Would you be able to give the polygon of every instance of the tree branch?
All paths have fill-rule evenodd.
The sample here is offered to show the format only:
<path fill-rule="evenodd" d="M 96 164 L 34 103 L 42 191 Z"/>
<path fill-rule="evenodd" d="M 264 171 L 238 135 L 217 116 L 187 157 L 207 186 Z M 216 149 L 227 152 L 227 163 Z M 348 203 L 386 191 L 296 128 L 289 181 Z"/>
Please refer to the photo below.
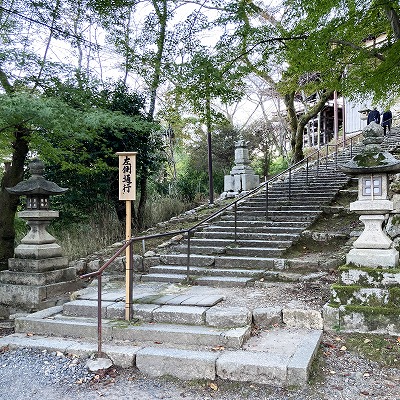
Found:
<path fill-rule="evenodd" d="M 10 94 L 14 92 L 14 88 L 9 81 L 7 76 L 4 71 L 0 68 L 0 83 L 7 94 Z"/>

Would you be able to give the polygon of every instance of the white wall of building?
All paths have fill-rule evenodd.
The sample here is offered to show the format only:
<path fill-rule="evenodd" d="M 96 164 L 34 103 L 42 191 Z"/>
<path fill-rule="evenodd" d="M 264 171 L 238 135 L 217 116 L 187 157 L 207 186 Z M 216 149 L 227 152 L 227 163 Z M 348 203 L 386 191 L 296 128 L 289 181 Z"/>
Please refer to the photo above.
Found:
<path fill-rule="evenodd" d="M 352 101 L 348 99 L 344 99 L 345 111 L 344 110 L 345 120 L 345 130 L 346 134 L 361 131 L 366 125 L 366 119 L 362 119 L 362 115 L 359 111 L 373 108 L 372 102 L 367 100 L 361 103 Z M 396 104 L 391 107 L 392 115 L 393 113 L 393 125 L 396 126 L 400 125 L 400 100 Z M 378 110 L 381 114 L 385 111 L 381 106 L 377 105 Z"/>

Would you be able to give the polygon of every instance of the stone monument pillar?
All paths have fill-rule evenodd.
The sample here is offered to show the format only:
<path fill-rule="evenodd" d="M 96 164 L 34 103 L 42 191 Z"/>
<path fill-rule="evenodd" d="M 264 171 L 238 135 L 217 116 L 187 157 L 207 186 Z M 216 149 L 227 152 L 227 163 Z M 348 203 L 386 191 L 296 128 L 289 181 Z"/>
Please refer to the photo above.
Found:
<path fill-rule="evenodd" d="M 2 313 L 14 313 L 20 311 L 30 312 L 56 305 L 62 301 L 63 297 L 67 300 L 66 294 L 77 289 L 80 285 L 75 268 L 69 267 L 67 258 L 63 257 L 61 247 L 56 243 L 56 239 L 47 232 L 46 228 L 53 219 L 58 217 L 58 211 L 49 210 L 49 196 L 65 193 L 67 189 L 61 188 L 54 183 L 48 181 L 43 177 L 44 165 L 40 160 L 36 159 L 29 164 L 32 177 L 6 190 L 12 194 L 26 196 L 26 210 L 19 212 L 18 216 L 26 221 L 30 228 L 29 232 L 15 249 L 13 258 L 9 259 L 9 269 L 0 272 L 0 303 L 2 307 Z"/>
<path fill-rule="evenodd" d="M 248 143 L 243 140 L 235 141 L 235 166 L 231 169 L 230 175 L 226 175 L 224 178 L 224 192 L 220 197 L 233 197 L 241 193 L 252 190 L 259 185 L 259 176 L 255 174 L 254 170 L 251 168 L 250 164 L 248 147 Z"/>

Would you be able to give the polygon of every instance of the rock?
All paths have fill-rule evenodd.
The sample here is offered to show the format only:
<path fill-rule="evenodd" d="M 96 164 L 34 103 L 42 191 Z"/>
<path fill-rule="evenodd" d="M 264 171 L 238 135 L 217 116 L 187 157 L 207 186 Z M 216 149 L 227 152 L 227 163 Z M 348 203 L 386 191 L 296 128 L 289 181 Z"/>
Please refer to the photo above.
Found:
<path fill-rule="evenodd" d="M 144 255 L 145 258 L 154 257 L 157 255 L 156 252 L 149 250 L 151 251 L 147 251 Z"/>
<path fill-rule="evenodd" d="M 269 327 L 275 324 L 280 324 L 282 321 L 282 311 L 281 307 L 277 306 L 270 306 L 272 307 L 257 308 L 253 310 L 253 320 L 255 325 L 259 327 Z"/>
<path fill-rule="evenodd" d="M 307 309 L 282 309 L 283 318 L 283 322 L 289 327 L 293 327 L 309 329 L 323 329 L 323 321 L 322 317 L 321 312 L 315 310 Z"/>
<path fill-rule="evenodd" d="M 107 358 L 95 358 L 97 359 L 89 360 L 86 364 L 86 366 L 90 371 L 95 372 L 100 370 L 104 370 L 109 368 L 113 365 L 111 360 Z"/>

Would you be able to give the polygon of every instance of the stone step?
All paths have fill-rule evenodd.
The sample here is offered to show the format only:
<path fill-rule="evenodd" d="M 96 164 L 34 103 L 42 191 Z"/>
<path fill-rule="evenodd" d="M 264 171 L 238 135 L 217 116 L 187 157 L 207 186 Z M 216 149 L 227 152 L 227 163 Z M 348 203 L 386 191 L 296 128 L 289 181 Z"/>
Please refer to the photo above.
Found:
<path fill-rule="evenodd" d="M 215 258 L 214 264 L 216 268 L 229 268 L 252 269 L 265 269 L 270 268 L 272 269 L 276 268 L 280 268 L 282 264 L 282 260 L 278 258 L 272 257 L 258 257 L 232 256 L 223 256 Z"/>
<path fill-rule="evenodd" d="M 257 232 L 253 233 L 247 232 L 237 232 L 236 239 L 239 240 L 250 240 L 279 241 L 290 241 L 295 240 L 299 237 L 299 233 L 267 233 Z M 233 230 L 219 231 L 213 231 L 200 231 L 196 233 L 196 238 L 219 239 L 235 239 L 235 234 Z"/>
<path fill-rule="evenodd" d="M 247 232 L 255 233 L 259 233 L 294 234 L 300 234 L 304 229 L 304 224 L 302 227 L 280 226 L 273 226 L 270 224 L 272 226 L 258 226 L 254 227 L 248 226 L 236 226 L 236 233 L 249 233 Z M 226 224 L 208 226 L 203 229 L 202 228 L 202 232 L 235 232 L 235 223 Z M 234 244 L 235 242 L 226 238 L 226 245 Z M 287 245 L 286 241 L 282 241 L 283 245 Z M 222 243 L 223 239 L 218 239 L 222 241 L 217 243 Z M 203 239 L 196 239 L 199 240 L 205 240 Z"/>
<path fill-rule="evenodd" d="M 280 217 L 285 216 L 292 218 L 295 220 L 299 220 L 299 218 L 308 218 L 320 214 L 320 211 L 309 209 L 302 210 L 285 210 L 287 211 L 280 210 L 274 211 L 276 210 L 268 210 L 268 214 L 272 220 L 276 217 Z M 249 210 L 243 211 L 239 209 L 237 211 L 238 218 L 246 216 L 265 217 L 265 210 Z M 228 211 L 228 213 L 234 215 L 234 211 Z"/>
<path fill-rule="evenodd" d="M 203 277 L 195 279 L 195 284 L 200 286 L 223 287 L 239 287 L 254 286 L 254 278 L 239 277 L 215 276 L 203 276 Z"/>
<path fill-rule="evenodd" d="M 186 281 L 187 280 L 187 276 L 183 274 L 167 273 L 149 273 L 147 274 L 142 276 L 141 279 L 142 282 L 161 282 L 178 283 L 182 283 Z"/>
<path fill-rule="evenodd" d="M 311 205 L 307 204 L 306 206 L 300 205 L 295 205 L 275 204 L 277 205 L 272 204 L 268 204 L 268 212 L 274 212 L 283 211 L 293 213 L 301 212 L 308 213 L 315 212 L 320 210 L 320 205 Z M 257 211 L 265 211 L 265 205 L 262 204 L 258 205 L 249 205 L 245 204 L 238 207 L 238 212 Z"/>
<path fill-rule="evenodd" d="M 254 286 L 255 278 L 236 276 L 210 276 L 204 275 L 200 277 L 191 276 L 190 284 L 195 285 L 214 287 L 241 287 Z M 183 284 L 187 282 L 187 275 L 173 274 L 149 273 L 142 276 L 142 282 L 162 282 L 181 283 Z"/>
<path fill-rule="evenodd" d="M 218 256 L 196 255 L 191 255 L 190 260 L 190 266 L 197 267 L 205 267 L 226 268 L 233 269 L 237 268 L 242 269 L 262 269 L 271 268 L 273 269 L 276 264 L 281 265 L 281 260 L 273 257 L 257 257 L 231 256 Z M 183 254 L 167 254 L 160 257 L 161 262 L 168 265 L 186 265 L 187 261 L 187 255 Z"/>
<path fill-rule="evenodd" d="M 286 248 L 270 248 L 262 247 L 264 248 L 252 247 L 233 247 L 231 248 L 227 248 L 225 254 L 230 255 L 244 256 L 253 257 L 281 257 L 286 250 Z"/>
<path fill-rule="evenodd" d="M 124 341 L 133 344 L 159 343 L 172 345 L 206 347 L 215 347 L 219 346 L 232 349 L 239 349 L 250 336 L 250 326 L 223 328 L 207 326 L 155 323 L 142 323 L 137 325 L 124 321 L 103 320 L 102 329 L 102 337 L 105 343 L 113 341 Z M 65 317 L 61 315 L 62 309 L 58 307 L 54 307 L 16 319 L 15 328 L 17 333 L 27 333 L 35 335 L 62 336 L 71 338 L 96 340 L 97 336 L 97 320 L 93 318 L 71 317 Z"/>
<path fill-rule="evenodd" d="M 268 194 L 269 201 L 273 202 L 282 203 L 286 203 L 299 202 L 302 204 L 308 204 L 308 201 L 331 201 L 333 195 L 329 193 L 325 194 L 321 193 L 317 195 L 310 195 L 302 193 L 292 193 L 291 191 L 291 196 L 290 201 L 288 197 L 288 192 L 283 193 L 273 192 Z M 264 195 L 253 197 L 252 200 L 260 202 L 265 204 L 265 193 Z"/>
<path fill-rule="evenodd" d="M 236 223 L 237 227 L 246 227 L 250 228 L 254 226 L 254 227 L 279 228 L 283 229 L 286 228 L 295 228 L 300 230 L 304 230 L 308 226 L 308 222 L 296 221 L 273 221 L 265 218 L 262 220 L 253 220 L 255 221 L 247 220 L 237 220 Z M 234 227 L 235 225 L 233 215 L 224 215 L 221 220 L 218 221 L 218 226 Z"/>
<path fill-rule="evenodd" d="M 318 205 L 322 202 L 330 202 L 332 196 L 322 197 L 315 197 L 309 198 L 305 201 L 304 197 L 293 198 L 290 200 L 281 198 L 277 196 L 275 197 L 268 197 L 268 205 L 271 206 L 291 206 L 291 205 L 295 206 L 307 204 L 308 205 Z M 253 198 L 245 202 L 241 203 L 246 206 L 266 206 L 266 201 L 265 197 L 256 197 L 258 198 Z"/>
<path fill-rule="evenodd" d="M 275 226 L 271 223 L 270 226 L 265 226 L 265 224 L 260 226 L 245 226 L 241 225 L 236 227 L 237 233 L 244 233 L 248 232 L 257 233 L 301 233 L 304 229 L 304 224 L 298 227 L 289 225 L 287 226 Z M 202 229 L 202 232 L 215 231 L 213 232 L 222 231 L 228 231 L 226 232 L 234 231 L 235 229 L 234 223 L 226 224 L 227 223 L 220 225 L 218 222 L 218 225 L 209 225 Z"/>
<path fill-rule="evenodd" d="M 261 278 L 264 273 L 264 269 L 256 269 L 252 270 L 246 269 L 231 269 L 223 268 L 225 269 L 212 268 L 190 267 L 189 275 L 194 277 L 199 276 L 204 276 L 245 277 L 249 277 L 255 279 Z M 149 272 L 151 274 L 158 274 L 162 273 L 175 274 L 179 274 L 186 277 L 187 266 L 163 265 L 158 266 L 150 267 Z"/>
<path fill-rule="evenodd" d="M 209 241 L 208 245 L 198 246 L 196 246 L 193 239 L 191 239 L 190 244 L 191 242 L 190 248 L 191 254 L 196 254 L 213 255 L 224 254 L 226 253 L 226 249 L 225 247 L 221 247 L 213 246 L 213 241 Z M 176 246 L 175 249 L 181 253 L 187 254 L 188 249 L 187 240 L 185 240 L 182 245 Z M 233 241 L 230 242 L 234 243 Z"/>
<path fill-rule="evenodd" d="M 250 382 L 258 384 L 267 384 L 278 387 L 306 386 L 309 377 L 310 367 L 320 343 L 322 331 L 314 330 L 275 328 L 264 332 L 254 342 L 253 337 L 243 349 L 230 350 L 223 346 L 207 349 L 197 350 L 173 347 L 166 347 L 159 344 L 140 345 L 124 344 L 115 342 L 105 343 L 102 348 L 103 352 L 112 360 L 114 365 L 124 368 L 135 367 L 144 374 L 153 377 L 170 376 L 184 380 L 212 380 L 221 379 L 242 382 Z M 59 336 L 50 337 L 38 334 L 28 336 L 24 333 L 17 333 L 0 338 L 0 347 L 13 349 L 18 348 L 31 348 L 88 357 L 97 351 L 96 341 L 70 339 Z"/>
<path fill-rule="evenodd" d="M 280 248 L 286 248 L 291 246 L 293 240 L 276 240 L 272 241 L 260 240 L 239 240 L 235 241 L 231 239 L 217 239 L 197 238 L 195 237 L 190 239 L 191 247 L 191 251 L 195 248 L 199 249 L 203 247 L 207 248 L 212 246 L 217 245 L 225 250 L 225 247 L 257 247 Z M 187 240 L 184 240 L 182 245 L 177 247 L 177 249 L 186 254 L 187 252 Z M 194 250 L 193 253 L 197 253 Z"/>

